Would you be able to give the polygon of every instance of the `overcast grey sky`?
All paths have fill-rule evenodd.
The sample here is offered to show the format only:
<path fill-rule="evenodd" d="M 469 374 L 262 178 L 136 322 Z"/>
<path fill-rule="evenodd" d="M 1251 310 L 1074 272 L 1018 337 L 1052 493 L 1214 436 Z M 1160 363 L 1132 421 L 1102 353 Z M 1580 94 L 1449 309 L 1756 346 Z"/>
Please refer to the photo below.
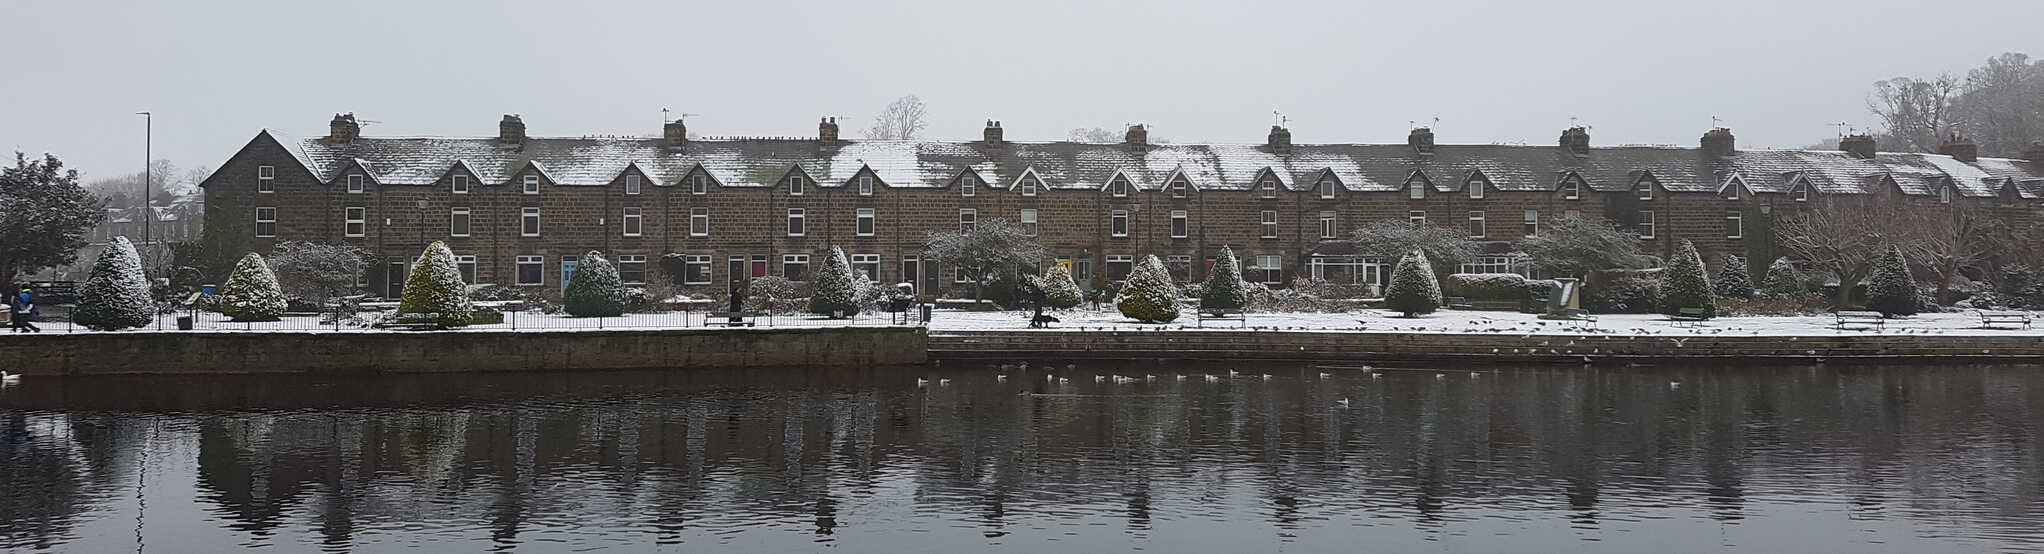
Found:
<path fill-rule="evenodd" d="M 1718 115 L 1746 147 L 1804 145 L 1833 135 L 1832 122 L 1873 123 L 1862 102 L 1870 82 L 1894 76 L 1960 72 L 2006 50 L 2044 56 L 2044 0 L 1610 1 L 1046 2 L 608 2 L 276 1 L 128 2 L 11 0 L 0 45 L 10 62 L 0 89 L 0 147 L 56 154 L 94 178 L 140 169 L 144 109 L 156 112 L 156 155 L 186 166 L 217 165 L 263 128 L 320 137 L 331 114 L 350 110 L 371 121 L 365 135 L 488 136 L 502 113 L 522 113 L 532 135 L 657 134 L 661 107 L 689 114 L 690 130 L 703 135 L 813 135 L 818 115 L 844 115 L 852 137 L 891 98 L 916 93 L 929 104 L 931 139 L 975 139 L 984 118 L 1001 118 L 1011 140 L 1059 140 L 1072 128 L 1147 122 L 1155 136 L 1178 142 L 1261 142 L 1276 109 L 1288 115 L 1297 142 L 1403 142 L 1410 121 L 1434 119 L 1440 143 L 1552 142 L 1573 115 L 1591 126 L 1594 144 L 1693 143 Z"/>

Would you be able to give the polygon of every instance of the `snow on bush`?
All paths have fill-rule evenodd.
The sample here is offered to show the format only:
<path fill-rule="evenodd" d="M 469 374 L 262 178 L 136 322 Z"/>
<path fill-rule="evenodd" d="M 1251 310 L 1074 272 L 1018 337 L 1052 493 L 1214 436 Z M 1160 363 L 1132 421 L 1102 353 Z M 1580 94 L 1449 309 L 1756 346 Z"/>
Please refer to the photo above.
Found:
<path fill-rule="evenodd" d="M 600 252 L 592 251 L 580 259 L 571 277 L 564 293 L 563 304 L 568 314 L 575 317 L 615 317 L 623 314 L 628 301 L 617 269 Z"/>
<path fill-rule="evenodd" d="M 93 266 L 89 277 L 77 291 L 77 304 L 72 316 L 74 322 L 94 330 L 108 331 L 145 326 L 153 320 L 155 312 L 148 284 L 142 270 L 139 257 L 131 242 L 126 237 L 116 236 L 110 241 Z"/>
<path fill-rule="evenodd" d="M 1386 309 L 1403 313 L 1407 318 L 1434 312 L 1442 304 L 1442 293 L 1430 263 L 1422 251 L 1414 250 L 1403 257 L 1395 268 L 1390 282 L 1386 289 L 1385 302 Z"/>
<path fill-rule="evenodd" d="M 1076 283 L 1067 267 L 1061 263 L 1052 263 L 1043 276 L 1044 298 L 1046 307 L 1061 310 L 1070 309 L 1079 305 L 1083 300 L 1083 294 Z"/>
<path fill-rule="evenodd" d="M 442 325 L 451 327 L 469 325 L 472 320 L 472 306 L 453 253 L 445 243 L 436 241 L 427 246 L 414 264 L 414 268 L 406 280 L 397 314 L 433 314 L 435 321 Z"/>
<path fill-rule="evenodd" d="M 1716 317 L 1715 292 L 1711 284 L 1700 256 L 1691 241 L 1685 239 L 1680 242 L 1671 264 L 1663 276 L 1663 301 L 1661 313 L 1673 315 L 1683 308 L 1702 308 L 1704 317 Z"/>
<path fill-rule="evenodd" d="M 1180 317 L 1176 289 L 1166 269 L 1156 256 L 1150 255 L 1133 270 L 1116 296 L 1116 307 L 1124 316 L 1147 323 L 1167 323 Z"/>
<path fill-rule="evenodd" d="M 747 295 L 745 305 L 748 310 L 778 314 L 788 314 L 796 312 L 802 307 L 804 283 L 790 280 L 780 276 L 770 275 L 751 279 L 746 286 Z"/>
<path fill-rule="evenodd" d="M 1898 248 L 1891 246 L 1876 263 L 1866 282 L 1866 309 L 1881 312 L 1884 316 L 1913 315 L 1920 311 L 1920 297 L 1906 261 Z"/>
<path fill-rule="evenodd" d="M 1754 298 L 1755 290 L 1745 258 L 1735 255 L 1727 255 L 1724 261 L 1724 265 L 1715 281 L 1717 295 L 1722 298 L 1743 300 Z"/>
<path fill-rule="evenodd" d="M 286 309 L 286 301 L 275 276 L 261 255 L 252 252 L 243 257 L 236 265 L 228 280 L 221 289 L 220 312 L 236 322 L 257 321 L 277 321 Z"/>
<path fill-rule="evenodd" d="M 1515 301 L 1527 298 L 1526 285 L 1527 280 L 1519 274 L 1501 273 L 1466 274 L 1459 273 L 1448 275 L 1443 284 L 1443 293 L 1447 296 L 1462 297 L 1477 300 L 1508 300 Z"/>
<path fill-rule="evenodd" d="M 1224 246 L 1217 256 L 1214 264 L 1205 281 L 1200 299 L 1200 309 L 1208 313 L 1218 313 L 1228 310 L 1240 310 L 1247 306 L 1249 300 L 1247 287 L 1242 278 L 1238 260 L 1230 247 Z"/>
<path fill-rule="evenodd" d="M 1792 298 L 1804 295 L 1807 291 L 1803 283 L 1804 278 L 1792 263 L 1784 256 L 1773 261 L 1769 266 L 1761 284 L 1760 292 L 1770 297 L 1777 298 Z"/>
<path fill-rule="evenodd" d="M 813 283 L 813 292 L 809 298 L 808 311 L 813 314 L 836 318 L 854 316 L 861 310 L 859 301 L 861 282 L 854 274 L 841 248 L 833 246 L 824 257 L 820 268 Z"/>
<path fill-rule="evenodd" d="M 1659 278 L 1649 275 L 1634 275 L 1602 282 L 1586 289 L 1583 304 L 1583 308 L 1596 313 L 1649 313 L 1661 305 L 1662 284 Z"/>

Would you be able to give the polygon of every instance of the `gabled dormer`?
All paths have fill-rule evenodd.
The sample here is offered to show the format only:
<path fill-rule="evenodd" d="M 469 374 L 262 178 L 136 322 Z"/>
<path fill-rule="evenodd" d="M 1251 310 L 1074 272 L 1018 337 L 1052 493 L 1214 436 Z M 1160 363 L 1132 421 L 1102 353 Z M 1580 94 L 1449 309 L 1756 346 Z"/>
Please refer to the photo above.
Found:
<path fill-rule="evenodd" d="M 676 183 L 686 188 L 689 195 L 707 195 L 712 188 L 724 186 L 707 168 L 698 163 L 682 175 L 681 179 Z"/>
<path fill-rule="evenodd" d="M 1415 169 L 1409 173 L 1407 178 L 1401 184 L 1399 189 L 1405 192 L 1408 199 L 1415 200 L 1423 200 L 1434 186 L 1434 180 L 1422 169 Z"/>
<path fill-rule="evenodd" d="M 1135 185 L 1133 181 L 1124 170 L 1117 168 L 1103 182 L 1101 192 L 1111 198 L 1124 198 L 1130 196 L 1135 190 Z"/>
<path fill-rule="evenodd" d="M 329 184 L 340 188 L 342 192 L 353 194 L 365 194 L 375 187 L 377 183 L 373 165 L 368 161 L 357 158 L 349 161 L 340 166 Z"/>
<path fill-rule="evenodd" d="M 1315 195 L 1324 200 L 1336 199 L 1346 190 L 1344 184 L 1331 169 L 1323 169 L 1315 176 L 1313 190 Z"/>
<path fill-rule="evenodd" d="M 1716 193 L 1718 197 L 1730 201 L 1740 201 L 1753 196 L 1754 192 L 1739 173 L 1731 173 L 1721 182 Z"/>
<path fill-rule="evenodd" d="M 1956 186 L 1951 177 L 1942 177 L 1934 180 L 1932 188 L 1935 196 L 1939 204 L 1950 204 L 1959 193 Z"/>
<path fill-rule="evenodd" d="M 1790 176 L 1786 190 L 1786 195 L 1791 202 L 1809 202 L 1816 188 L 1807 175 L 1800 172 L 1795 172 Z"/>
<path fill-rule="evenodd" d="M 985 185 L 986 181 L 984 177 L 975 170 L 969 167 L 962 170 L 949 181 L 947 185 L 957 190 L 961 196 L 976 196 Z"/>
<path fill-rule="evenodd" d="M 783 188 L 789 196 L 803 196 L 812 192 L 816 187 L 816 180 L 798 164 L 793 166 L 776 181 L 775 186 Z"/>
<path fill-rule="evenodd" d="M 1185 173 L 1182 167 L 1178 167 L 1168 174 L 1164 180 L 1160 193 L 1170 198 L 1188 198 L 1199 190 L 1198 185 L 1191 180 Z"/>
<path fill-rule="evenodd" d="M 462 160 L 455 160 L 436 180 L 436 184 L 451 194 L 469 194 L 482 183 L 471 165 Z"/>
<path fill-rule="evenodd" d="M 1485 199 L 1495 188 L 1494 184 L 1488 176 L 1479 169 L 1470 171 L 1463 184 L 1464 191 L 1468 198 L 1474 200 Z"/>
<path fill-rule="evenodd" d="M 1269 167 L 1265 167 L 1257 172 L 1252 181 L 1253 194 L 1262 199 L 1272 199 L 1277 198 L 1279 190 L 1288 187 L 1282 174 Z"/>
<path fill-rule="evenodd" d="M 2019 203 L 2022 199 L 2022 195 L 2021 190 L 2015 179 L 2011 177 L 2003 177 L 1999 185 L 1995 186 L 1996 197 L 1999 202 L 2006 203 Z"/>
<path fill-rule="evenodd" d="M 841 184 L 858 196 L 871 196 L 875 194 L 882 188 L 888 186 L 869 165 L 862 165 L 847 182 Z"/>
<path fill-rule="evenodd" d="M 1009 186 L 1009 190 L 1024 196 L 1036 196 L 1042 193 L 1047 185 L 1046 181 L 1035 171 L 1033 165 L 1025 168 Z"/>
<path fill-rule="evenodd" d="M 632 161 L 612 180 L 612 185 L 618 187 L 624 195 L 638 195 L 643 193 L 647 187 L 660 185 L 653 177 L 653 173 L 647 170 L 636 161 Z"/>
<path fill-rule="evenodd" d="M 1562 200 L 1581 200 L 1589 189 L 1587 182 L 1578 172 L 1571 170 L 1564 170 L 1557 175 L 1556 191 Z"/>
<path fill-rule="evenodd" d="M 1642 201 L 1653 201 L 1660 192 L 1664 192 L 1664 188 L 1660 184 L 1657 177 L 1651 171 L 1638 171 L 1629 189 L 1636 199 Z"/>

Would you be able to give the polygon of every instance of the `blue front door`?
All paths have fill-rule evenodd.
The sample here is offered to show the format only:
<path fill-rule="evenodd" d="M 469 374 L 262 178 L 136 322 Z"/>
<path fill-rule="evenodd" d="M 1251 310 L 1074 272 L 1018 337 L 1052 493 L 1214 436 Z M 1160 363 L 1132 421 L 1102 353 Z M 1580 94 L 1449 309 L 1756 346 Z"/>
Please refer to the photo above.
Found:
<path fill-rule="evenodd" d="M 561 281 L 564 293 L 568 285 L 576 268 L 579 258 L 576 256 L 563 256 L 561 263 Z"/>

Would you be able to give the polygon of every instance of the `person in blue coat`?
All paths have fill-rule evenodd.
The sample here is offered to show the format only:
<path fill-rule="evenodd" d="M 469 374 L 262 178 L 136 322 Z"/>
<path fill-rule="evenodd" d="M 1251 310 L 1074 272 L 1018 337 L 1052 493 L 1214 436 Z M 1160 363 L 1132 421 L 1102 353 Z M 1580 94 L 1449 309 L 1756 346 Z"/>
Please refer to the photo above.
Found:
<path fill-rule="evenodd" d="M 39 328 L 32 324 L 32 319 L 40 313 L 33 301 L 33 291 L 28 288 L 24 288 L 17 294 L 8 299 L 10 318 L 14 332 L 40 332 Z"/>

